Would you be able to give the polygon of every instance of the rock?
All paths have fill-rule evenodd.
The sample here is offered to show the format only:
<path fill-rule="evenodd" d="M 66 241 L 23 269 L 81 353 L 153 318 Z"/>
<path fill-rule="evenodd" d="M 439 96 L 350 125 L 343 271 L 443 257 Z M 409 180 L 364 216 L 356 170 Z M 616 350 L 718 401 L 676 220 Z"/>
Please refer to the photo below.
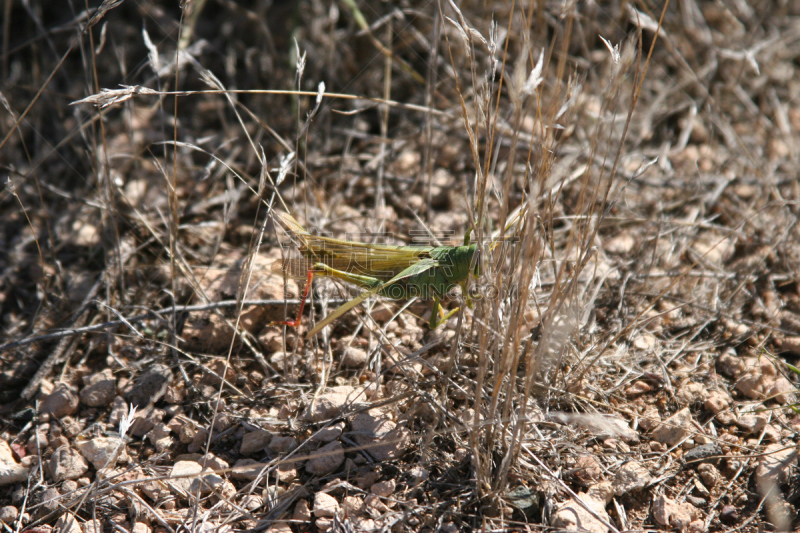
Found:
<path fill-rule="evenodd" d="M 258 478 L 262 470 L 265 470 L 266 465 L 255 460 L 247 458 L 243 459 L 239 459 L 234 465 L 234 469 L 231 474 L 234 479 L 252 481 Z"/>
<path fill-rule="evenodd" d="M 327 443 L 338 439 L 342 434 L 345 428 L 345 423 L 341 421 L 334 424 L 322 428 L 312 435 L 311 439 L 318 442 Z"/>
<path fill-rule="evenodd" d="M 676 401 L 682 406 L 690 406 L 704 402 L 708 398 L 709 393 L 706 387 L 700 383 L 692 382 L 683 384 L 676 392 L 675 397 Z"/>
<path fill-rule="evenodd" d="M 773 396 L 780 396 L 780 399 L 776 398 L 778 401 L 787 400 L 786 394 L 790 393 L 792 389 L 791 385 L 780 376 L 771 360 L 765 357 L 761 358 L 751 358 L 745 358 L 745 363 L 746 371 L 738 379 L 736 385 L 736 389 L 750 399 L 763 399 Z"/>
<path fill-rule="evenodd" d="M 267 529 L 267 533 L 293 533 L 293 532 L 289 524 L 285 521 L 278 521 L 273 524 Z"/>
<path fill-rule="evenodd" d="M 127 403 L 123 397 L 119 396 L 115 396 L 113 400 L 113 404 L 109 418 L 109 424 L 114 427 L 118 427 L 119 424 L 123 416 L 127 416 L 129 409 Z"/>
<path fill-rule="evenodd" d="M 653 351 L 658 344 L 658 339 L 653 335 L 649 333 L 644 333 L 634 337 L 632 345 L 638 350 L 650 352 Z"/>
<path fill-rule="evenodd" d="M 736 422 L 736 418 L 731 410 L 724 410 L 716 414 L 716 419 L 719 424 L 723 426 L 728 426 L 732 425 Z"/>
<path fill-rule="evenodd" d="M 685 497 L 687 502 L 696 507 L 705 507 L 708 503 L 704 498 L 695 496 L 690 494 Z"/>
<path fill-rule="evenodd" d="M 700 476 L 702 482 L 708 489 L 712 489 L 716 485 L 720 478 L 720 474 L 716 467 L 712 464 L 704 463 L 706 464 L 700 464 L 697 469 Z"/>
<path fill-rule="evenodd" d="M 150 527 L 146 524 L 142 522 L 136 522 L 135 524 L 134 522 L 132 529 L 131 528 L 132 533 L 151 533 L 152 531 Z"/>
<path fill-rule="evenodd" d="M 654 440 L 672 446 L 676 444 L 688 436 L 695 429 L 692 420 L 689 408 L 684 408 L 666 420 L 654 431 L 652 436 Z"/>
<path fill-rule="evenodd" d="M 652 387 L 644 381 L 637 380 L 625 389 L 625 393 L 628 398 L 635 398 L 643 394 L 651 391 Z"/>
<path fill-rule="evenodd" d="M 716 463 L 723 452 L 721 448 L 715 443 L 710 443 L 695 447 L 684 454 L 683 458 L 687 466 L 697 467 L 699 464 L 712 462 Z"/>
<path fill-rule="evenodd" d="M 321 492 L 317 492 L 314 497 L 313 512 L 314 516 L 318 518 L 331 518 L 341 511 L 337 500 L 328 494 Z"/>
<path fill-rule="evenodd" d="M 726 409 L 730 406 L 731 399 L 729 395 L 720 391 L 711 391 L 704 402 L 704 409 L 713 413 L 716 414 Z"/>
<path fill-rule="evenodd" d="M 297 441 L 294 437 L 288 436 L 274 436 L 268 446 L 271 451 L 277 453 L 286 453 L 296 448 L 297 446 Z"/>
<path fill-rule="evenodd" d="M 333 518 L 317 518 L 315 521 L 315 525 L 319 533 L 325 533 L 329 532 L 332 528 L 333 524 Z"/>
<path fill-rule="evenodd" d="M 84 386 L 80 393 L 80 401 L 85 405 L 92 407 L 98 407 L 110 404 L 114 399 L 116 395 L 116 381 L 110 368 L 106 368 L 101 372 L 88 376 L 84 377 Z"/>
<path fill-rule="evenodd" d="M 58 518 L 55 526 L 55 530 L 59 533 L 83 533 L 81 527 L 78 522 L 76 518 L 73 514 L 69 513 L 65 513 Z"/>
<path fill-rule="evenodd" d="M 357 496 L 349 495 L 344 497 L 342 504 L 342 508 L 346 516 L 351 517 L 363 514 L 365 506 L 363 500 Z"/>
<path fill-rule="evenodd" d="M 120 452 L 124 453 L 125 447 L 119 438 L 97 437 L 90 440 L 77 442 L 76 446 L 83 456 L 93 465 L 97 471 L 105 467 L 111 468 L 115 465 Z"/>
<path fill-rule="evenodd" d="M 282 350 L 279 350 L 272 353 L 269 357 L 269 363 L 279 372 L 283 372 L 287 370 L 291 366 L 294 355 L 291 351 L 287 352 Z"/>
<path fill-rule="evenodd" d="M 174 443 L 174 439 L 170 435 L 171 432 L 167 424 L 160 422 L 153 427 L 153 429 L 146 434 L 146 438 L 150 441 L 159 453 L 163 453 L 169 450 Z"/>
<path fill-rule="evenodd" d="M 180 460 L 175 462 L 171 472 L 169 485 L 178 496 L 184 498 L 194 497 L 196 494 L 203 495 L 208 493 L 214 490 L 221 494 L 227 493 L 232 497 L 235 493 L 235 489 L 231 485 L 226 487 L 226 481 L 218 475 L 213 473 L 207 468 L 204 469 L 200 464 L 194 461 L 188 461 Z M 229 489 L 233 489 L 232 493 Z"/>
<path fill-rule="evenodd" d="M 198 428 L 198 429 L 187 449 L 191 453 L 195 453 L 199 452 L 204 449 L 209 435 L 207 430 L 203 428 Z"/>
<path fill-rule="evenodd" d="M 411 485 L 413 487 L 418 485 L 429 479 L 430 473 L 427 469 L 424 468 L 419 465 L 414 465 L 408 472 L 411 477 L 412 482 Z"/>
<path fill-rule="evenodd" d="M 365 508 L 370 509 L 372 512 L 369 514 L 382 514 L 390 512 L 390 508 L 383 502 L 381 498 L 376 495 L 372 494 L 366 494 L 364 501 Z"/>
<path fill-rule="evenodd" d="M 255 494 L 245 494 L 242 498 L 239 504 L 240 506 L 250 512 L 253 512 L 262 507 L 264 503 L 264 499 L 260 496 Z"/>
<path fill-rule="evenodd" d="M 797 447 L 787 446 L 778 443 L 768 445 L 763 453 L 759 458 L 756 470 L 756 481 L 760 491 L 762 488 L 768 491 L 774 486 L 783 482 L 787 479 L 789 467 L 797 460 L 798 452 Z"/>
<path fill-rule="evenodd" d="M 305 467 L 306 472 L 314 475 L 323 476 L 335 472 L 344 462 L 345 457 L 342 444 L 338 441 L 334 441 L 322 447 L 316 451 L 310 459 L 306 462 Z"/>
<path fill-rule="evenodd" d="M 431 206 L 435 209 L 443 210 L 448 208 L 452 202 L 451 196 L 454 192 L 457 180 L 446 169 L 439 167 L 434 172 L 430 184 Z"/>
<path fill-rule="evenodd" d="M 292 481 L 297 478 L 297 468 L 295 462 L 286 462 L 284 463 L 280 463 L 274 471 L 273 473 L 281 483 L 288 483 Z"/>
<path fill-rule="evenodd" d="M 375 409 L 356 415 L 351 424 L 353 437 L 357 444 L 366 448 L 366 452 L 378 462 L 382 462 L 399 458 L 404 452 L 410 441 L 410 432 L 405 428 L 397 427 L 396 423 Z"/>
<path fill-rule="evenodd" d="M 660 524 L 664 526 L 673 527 L 680 530 L 684 530 L 688 528 L 691 522 L 699 517 L 699 512 L 695 507 L 688 503 L 678 503 L 668 498 L 663 494 L 653 499 L 653 518 Z"/>
<path fill-rule="evenodd" d="M 174 464 L 169 478 L 175 478 L 170 481 L 170 485 L 179 489 L 178 495 L 185 496 L 193 493 L 192 489 L 193 482 L 196 478 L 203 470 L 201 465 L 194 461 L 178 461 Z"/>
<path fill-rule="evenodd" d="M 393 494 L 396 488 L 396 484 L 394 480 L 390 480 L 374 484 L 370 487 L 370 492 L 382 498 L 387 498 Z"/>
<path fill-rule="evenodd" d="M 705 524 L 703 520 L 694 520 L 689 524 L 688 531 L 690 533 L 703 533 L 706 531 Z"/>
<path fill-rule="evenodd" d="M 738 511 L 734 506 L 730 505 L 724 505 L 721 510 L 719 517 L 721 522 L 728 525 L 732 525 L 736 523 L 739 519 Z"/>
<path fill-rule="evenodd" d="M 142 408 L 158 402 L 165 393 L 173 378 L 172 372 L 166 365 L 160 364 L 154 364 L 147 369 L 136 381 L 130 391 L 125 395 L 125 399 L 134 406 Z"/>
<path fill-rule="evenodd" d="M 784 404 L 793 404 L 797 402 L 796 389 L 784 376 L 778 376 L 773 384 L 767 392 L 767 397 L 772 398 L 779 403 Z"/>
<path fill-rule="evenodd" d="M 9 526 L 13 526 L 13 522 L 18 518 L 19 512 L 17 508 L 11 505 L 8 505 L 0 508 L 0 522 L 2 522 Z"/>
<path fill-rule="evenodd" d="M 247 456 L 264 450 L 273 438 L 272 434 L 270 432 L 263 430 L 257 430 L 245 434 L 242 439 L 240 450 L 240 454 Z"/>
<path fill-rule="evenodd" d="M 79 479 L 88 469 L 88 465 L 79 452 L 68 446 L 62 446 L 53 452 L 48 463 L 48 470 L 53 480 L 57 482 L 63 481 L 69 479 Z"/>
<path fill-rule="evenodd" d="M 83 533 L 103 533 L 103 527 L 101 521 L 94 519 L 90 519 L 85 522 L 81 525 Z"/>
<path fill-rule="evenodd" d="M 612 482 L 615 495 L 620 496 L 629 492 L 645 488 L 651 481 L 652 477 L 647 469 L 642 465 L 635 461 L 631 461 L 621 466 L 620 470 L 616 474 Z"/>
<path fill-rule="evenodd" d="M 717 362 L 717 368 L 720 373 L 725 376 L 734 379 L 736 379 L 746 372 L 747 367 L 744 358 L 739 357 L 735 350 L 730 350 L 720 356 Z"/>
<path fill-rule="evenodd" d="M 558 507 L 551 522 L 551 526 L 572 530 L 579 530 L 594 533 L 606 533 L 610 530 L 603 522 L 610 523 L 605 507 L 610 501 L 613 493 L 612 483 L 604 482 L 590 487 L 586 493 L 580 492 L 577 496 L 593 510 L 595 514 L 591 513 L 575 500 L 569 500 Z M 595 515 L 601 517 L 602 521 L 598 519 Z"/>
<path fill-rule="evenodd" d="M 304 413 L 303 418 L 308 421 L 315 422 L 320 422 L 340 416 L 348 406 L 359 397 L 363 389 L 350 386 L 336 386 L 321 394 L 314 403 L 310 404 Z"/>
<path fill-rule="evenodd" d="M 209 453 L 203 456 L 196 461 L 205 468 L 215 471 L 225 470 L 229 468 L 229 463 L 222 459 L 209 452 Z"/>
<path fill-rule="evenodd" d="M 59 509 L 59 505 L 61 498 L 59 491 L 54 487 L 47 488 L 41 495 L 39 499 L 42 505 L 37 509 L 36 514 L 37 517 L 41 518 Z"/>
<path fill-rule="evenodd" d="M 292 521 L 306 522 L 310 522 L 312 517 L 310 507 L 309 509 L 308 501 L 304 499 L 300 499 L 295 505 L 292 517 Z"/>
<path fill-rule="evenodd" d="M 74 438 L 81 432 L 83 428 L 82 424 L 77 421 L 73 418 L 69 416 L 62 418 L 59 422 L 65 436 L 69 438 Z"/>
<path fill-rule="evenodd" d="M 602 473 L 601 466 L 593 456 L 583 455 L 577 459 L 573 473 L 578 480 L 585 486 L 588 486 L 598 481 Z"/>
<path fill-rule="evenodd" d="M 67 383 L 57 383 L 51 393 L 44 398 L 40 404 L 39 409 L 40 414 L 49 414 L 55 418 L 60 418 L 77 413 L 79 405 L 79 400 L 73 389 Z"/>
<path fill-rule="evenodd" d="M 636 245 L 636 240 L 630 232 L 622 232 L 603 243 L 605 251 L 612 254 L 628 254 Z"/>
<path fill-rule="evenodd" d="M 639 418 L 639 428 L 646 432 L 653 430 L 661 424 L 661 418 L 658 409 L 654 406 L 648 406 Z"/>
<path fill-rule="evenodd" d="M 759 434 L 763 431 L 767 424 L 767 419 L 765 416 L 757 415 L 743 415 L 735 421 L 736 426 L 743 430 L 746 435 Z"/>
<path fill-rule="evenodd" d="M 743 464 L 741 460 L 737 458 L 733 457 L 726 457 L 724 463 L 724 469 L 726 476 L 730 479 L 737 475 Z"/>
<path fill-rule="evenodd" d="M 787 336 L 780 340 L 779 348 L 780 346 L 781 353 L 789 353 L 796 357 L 800 355 L 800 336 Z M 798 318 L 796 316 L 791 322 L 798 323 Z M 784 327 L 782 321 L 782 328 L 787 329 Z"/>
<path fill-rule="evenodd" d="M 21 482 L 26 480 L 28 475 L 28 468 L 17 463 L 12 450 L 8 443 L 4 440 L 0 439 L 0 486 Z"/>
<path fill-rule="evenodd" d="M 368 355 L 366 351 L 360 348 L 349 346 L 345 351 L 342 357 L 341 363 L 344 368 L 361 368 L 365 366 L 368 360 Z"/>

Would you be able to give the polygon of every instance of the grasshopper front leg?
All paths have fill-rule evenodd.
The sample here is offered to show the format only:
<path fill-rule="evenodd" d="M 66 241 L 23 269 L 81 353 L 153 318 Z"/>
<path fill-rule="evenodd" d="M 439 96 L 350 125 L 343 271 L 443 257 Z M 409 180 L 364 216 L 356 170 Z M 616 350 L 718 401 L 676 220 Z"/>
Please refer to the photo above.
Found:
<path fill-rule="evenodd" d="M 446 313 L 438 297 L 434 297 L 434 304 L 429 322 L 430 329 L 435 329 L 445 323 L 455 314 L 459 311 L 460 307 L 457 307 Z"/>
<path fill-rule="evenodd" d="M 460 307 L 457 307 L 445 314 L 444 309 L 439 298 L 435 296 L 434 299 L 434 305 L 429 322 L 430 329 L 435 329 L 444 323 L 459 311 Z M 470 309 L 472 309 L 474 304 L 472 299 L 469 294 L 466 287 L 466 280 L 460 284 L 465 300 L 466 305 Z"/>

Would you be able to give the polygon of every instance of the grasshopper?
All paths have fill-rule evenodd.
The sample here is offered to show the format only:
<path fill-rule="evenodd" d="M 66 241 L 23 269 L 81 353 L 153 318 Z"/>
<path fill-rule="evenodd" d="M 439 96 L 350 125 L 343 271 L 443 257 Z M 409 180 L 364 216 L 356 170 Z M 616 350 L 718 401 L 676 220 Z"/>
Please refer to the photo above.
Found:
<path fill-rule="evenodd" d="M 308 331 L 311 338 L 323 328 L 374 294 L 392 299 L 407 299 L 414 297 L 435 300 L 430 322 L 432 330 L 457 312 L 457 308 L 444 315 L 440 299 L 457 285 L 461 286 L 462 293 L 466 295 L 466 284 L 470 274 L 479 275 L 479 261 L 477 244 L 469 244 L 469 230 L 462 246 L 396 246 L 353 242 L 310 234 L 288 213 L 276 212 L 275 216 L 280 222 L 298 241 L 302 257 L 274 262 L 271 268 L 273 272 L 297 279 L 307 279 L 296 320 L 272 323 L 297 327 L 301 319 L 304 305 L 314 276 L 327 276 L 336 278 L 365 289 L 360 295 L 339 307 Z"/>

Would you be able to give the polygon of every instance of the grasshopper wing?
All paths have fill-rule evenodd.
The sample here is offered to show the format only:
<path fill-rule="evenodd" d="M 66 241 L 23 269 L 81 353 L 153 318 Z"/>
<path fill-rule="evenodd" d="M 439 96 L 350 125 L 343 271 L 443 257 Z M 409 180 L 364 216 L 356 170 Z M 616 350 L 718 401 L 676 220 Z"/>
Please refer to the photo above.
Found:
<path fill-rule="evenodd" d="M 332 312 L 321 321 L 317 323 L 307 335 L 310 338 L 320 331 L 326 326 L 350 310 L 354 307 L 383 289 L 401 280 L 424 272 L 438 265 L 437 261 L 431 258 L 425 258 L 405 269 L 382 285 L 378 287 L 364 291 L 360 295 L 344 304 Z"/>

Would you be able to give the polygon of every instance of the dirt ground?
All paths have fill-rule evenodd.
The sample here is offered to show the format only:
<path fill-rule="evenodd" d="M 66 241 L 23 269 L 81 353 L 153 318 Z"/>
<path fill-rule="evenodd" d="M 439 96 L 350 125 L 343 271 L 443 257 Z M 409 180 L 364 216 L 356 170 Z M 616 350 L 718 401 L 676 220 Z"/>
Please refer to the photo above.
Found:
<path fill-rule="evenodd" d="M 577 531 L 770 532 L 800 529 L 799 410 L 800 362 L 800 3 L 784 0 L 674 0 L 670 2 L 273 0 L 51 2 L 6 0 L 2 14 L 0 198 L 0 520 L 3 531 L 148 532 Z M 384 298 L 318 270 L 297 327 L 275 323 L 295 319 L 304 292 L 309 253 L 330 267 L 379 279 Z M 430 299 L 412 297 L 412 278 L 386 281 L 411 264 L 416 271 L 457 277 L 439 313 Z M 474 243 L 465 257 L 448 264 L 431 250 Z M 358 303 L 317 332 L 313 326 L 361 293 Z"/>

